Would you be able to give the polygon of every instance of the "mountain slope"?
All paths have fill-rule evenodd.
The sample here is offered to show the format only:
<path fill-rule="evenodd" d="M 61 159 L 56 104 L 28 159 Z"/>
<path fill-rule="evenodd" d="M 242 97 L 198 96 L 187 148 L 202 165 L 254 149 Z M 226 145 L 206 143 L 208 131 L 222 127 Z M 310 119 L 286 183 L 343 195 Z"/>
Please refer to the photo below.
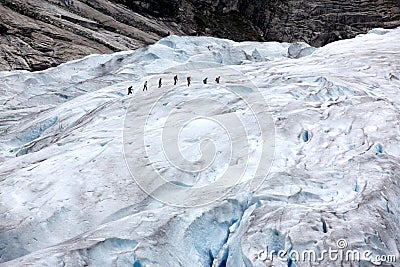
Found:
<path fill-rule="evenodd" d="M 150 19 L 135 13 L 123 6 L 105 1 L 45 1 L 1 0 L 0 7 L 2 15 L 0 19 L 1 30 L 0 42 L 2 43 L 1 50 L 4 59 L 0 64 L 0 69 L 22 69 L 39 70 L 58 65 L 63 62 L 81 58 L 89 54 L 101 54 L 137 48 L 155 42 L 168 34 L 169 26 L 161 20 Z"/>

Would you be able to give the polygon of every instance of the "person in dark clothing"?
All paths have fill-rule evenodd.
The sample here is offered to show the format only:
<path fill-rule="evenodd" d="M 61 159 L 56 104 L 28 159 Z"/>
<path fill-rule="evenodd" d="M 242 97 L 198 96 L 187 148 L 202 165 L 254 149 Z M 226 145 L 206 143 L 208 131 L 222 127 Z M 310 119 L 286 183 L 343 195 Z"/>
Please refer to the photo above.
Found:
<path fill-rule="evenodd" d="M 207 76 L 204 80 L 203 78 L 203 83 L 206 84 L 207 84 L 207 78 L 208 80 Z"/>
<path fill-rule="evenodd" d="M 143 89 L 144 92 L 146 89 L 146 92 L 148 88 L 147 87 L 147 81 L 145 81 Z"/>
<path fill-rule="evenodd" d="M 161 88 L 162 84 L 162 78 L 159 79 L 159 84 L 158 88 Z"/>
<path fill-rule="evenodd" d="M 176 85 L 178 81 L 178 77 L 176 74 L 174 77 L 174 85 Z"/>
<path fill-rule="evenodd" d="M 188 82 L 187 86 L 189 87 L 191 83 L 191 77 L 189 77 L 191 76 L 187 77 L 187 82 Z"/>
<path fill-rule="evenodd" d="M 219 84 L 220 82 L 220 76 L 216 77 L 215 81 Z"/>
<path fill-rule="evenodd" d="M 132 87 L 131 85 L 129 88 L 128 86 L 128 95 L 133 94 Z"/>

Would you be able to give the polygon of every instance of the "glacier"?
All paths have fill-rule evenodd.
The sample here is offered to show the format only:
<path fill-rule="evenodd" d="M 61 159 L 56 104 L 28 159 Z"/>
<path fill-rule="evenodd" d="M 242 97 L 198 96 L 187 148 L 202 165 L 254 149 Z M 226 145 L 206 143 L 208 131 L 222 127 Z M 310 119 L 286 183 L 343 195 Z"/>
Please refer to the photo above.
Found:
<path fill-rule="evenodd" d="M 352 39 L 335 42 L 317 49 L 306 44 L 237 42 L 209 37 L 186 37 L 170 36 L 149 47 L 107 55 L 93 55 L 40 72 L 16 71 L 0 72 L 0 132 L 0 266 L 313 266 L 400 266 L 397 262 L 379 261 L 376 256 L 394 257 L 400 261 L 399 148 L 400 28 L 394 29 L 376 29 Z M 347 250 L 371 251 L 374 260 L 365 257 L 355 261 L 323 259 L 317 262 L 292 260 L 287 254 L 280 260 L 263 259 L 262 251 L 316 251 L 317 255 L 327 248 L 338 249 L 339 240 L 345 241 Z M 177 86 L 172 85 L 174 74 L 180 76 Z M 127 95 L 128 86 L 134 86 L 134 95 Z M 186 86 L 186 76 L 192 76 L 192 85 Z M 144 81 L 148 81 L 149 91 L 142 91 Z M 213 79 L 221 74 L 221 82 L 217 85 Z M 163 78 L 163 87 L 157 88 L 159 78 Z M 210 79 L 206 85 L 201 82 L 206 77 Z"/>

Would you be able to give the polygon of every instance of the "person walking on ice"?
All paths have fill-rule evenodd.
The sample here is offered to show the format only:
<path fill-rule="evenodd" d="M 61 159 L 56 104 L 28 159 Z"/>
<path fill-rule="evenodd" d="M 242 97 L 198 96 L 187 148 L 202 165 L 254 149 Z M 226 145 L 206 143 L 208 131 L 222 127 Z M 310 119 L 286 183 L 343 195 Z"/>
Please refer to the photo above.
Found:
<path fill-rule="evenodd" d="M 189 87 L 191 83 L 191 78 L 189 75 L 187 78 L 188 85 L 187 83 L 188 88 Z"/>
<path fill-rule="evenodd" d="M 161 88 L 162 84 L 162 78 L 159 79 L 159 84 L 158 88 Z"/>
<path fill-rule="evenodd" d="M 133 94 L 132 87 L 133 86 L 129 86 L 128 89 L 128 95 Z"/>
<path fill-rule="evenodd" d="M 215 81 L 219 84 L 220 82 L 220 76 L 216 77 Z"/>
<path fill-rule="evenodd" d="M 178 81 L 178 77 L 176 74 L 174 77 L 174 85 L 176 85 Z"/>
<path fill-rule="evenodd" d="M 143 89 L 144 92 L 146 89 L 146 92 L 148 88 L 147 87 L 147 81 L 145 81 Z"/>

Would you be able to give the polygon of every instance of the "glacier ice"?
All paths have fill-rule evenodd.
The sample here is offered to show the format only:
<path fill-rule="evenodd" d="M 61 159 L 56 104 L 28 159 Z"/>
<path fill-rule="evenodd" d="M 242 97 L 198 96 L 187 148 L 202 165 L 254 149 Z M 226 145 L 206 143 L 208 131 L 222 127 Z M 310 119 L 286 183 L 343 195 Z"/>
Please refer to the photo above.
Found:
<path fill-rule="evenodd" d="M 335 42 L 316 50 L 304 44 L 236 42 L 206 37 L 184 37 L 170 36 L 149 47 L 107 55 L 94 55 L 40 72 L 14 71 L 0 73 L 1 94 L 0 149 L 0 266 L 265 266 L 272 263 L 260 259 L 259 251 L 285 249 L 289 251 L 312 249 L 319 253 L 329 247 L 337 249 L 337 241 L 345 237 L 349 249 L 370 250 L 375 255 L 399 255 L 400 208 L 399 203 L 399 97 L 400 80 L 391 77 L 400 77 L 400 29 L 387 30 L 377 29 L 353 39 Z M 261 165 L 267 173 L 268 158 L 261 158 L 259 162 L 250 162 L 246 179 L 227 188 L 217 183 L 212 194 L 224 195 L 220 199 L 198 207 L 174 207 L 158 201 L 145 193 L 131 175 L 150 177 L 144 168 L 132 174 L 125 161 L 132 159 L 144 165 L 143 145 L 131 141 L 137 153 L 124 153 L 123 136 L 125 117 L 132 114 L 144 119 L 143 107 L 157 102 L 152 114 L 145 148 L 149 151 L 154 168 L 177 186 L 190 188 L 212 183 L 227 166 L 229 139 L 215 121 L 203 120 L 180 125 L 182 131 L 166 137 L 172 139 L 179 134 L 182 160 L 202 160 L 202 152 L 215 151 L 216 156 L 205 172 L 196 174 L 176 171 L 162 154 L 159 132 L 171 109 L 185 111 L 182 100 L 205 99 L 227 103 L 226 107 L 193 100 L 190 106 L 226 123 L 233 114 L 249 125 L 248 142 L 237 155 L 238 163 L 249 157 L 259 158 L 264 136 L 260 139 L 250 108 L 263 111 L 261 103 L 267 102 L 275 125 L 263 125 L 274 129 L 274 160 L 268 175 L 257 190 L 250 190 L 247 178 Z M 287 259 L 274 262 L 274 266 L 372 266 L 366 258 L 354 263 L 343 261 L 298 262 Z M 171 198 L 170 184 L 152 188 L 155 195 L 163 199 Z M 208 197 L 206 191 L 187 196 L 186 202 L 197 203 Z M 172 130 L 182 118 L 175 113 L 168 125 Z M 207 137 L 216 141 L 202 151 L 201 141 Z M 219 73 L 226 73 L 217 87 L 212 82 Z M 131 85 L 135 88 L 134 97 L 126 96 L 126 88 Z M 173 74 L 179 74 L 179 87 L 172 87 Z M 159 76 L 166 82 L 161 89 L 156 88 Z M 231 96 L 235 94 L 248 97 L 249 103 Z M 194 81 L 187 89 L 185 78 L 190 75 Z M 150 91 L 143 93 L 142 86 L 147 79 Z M 211 82 L 205 86 L 200 81 L 207 76 Z M 397 262 L 391 262 L 387 266 L 398 266 Z"/>

